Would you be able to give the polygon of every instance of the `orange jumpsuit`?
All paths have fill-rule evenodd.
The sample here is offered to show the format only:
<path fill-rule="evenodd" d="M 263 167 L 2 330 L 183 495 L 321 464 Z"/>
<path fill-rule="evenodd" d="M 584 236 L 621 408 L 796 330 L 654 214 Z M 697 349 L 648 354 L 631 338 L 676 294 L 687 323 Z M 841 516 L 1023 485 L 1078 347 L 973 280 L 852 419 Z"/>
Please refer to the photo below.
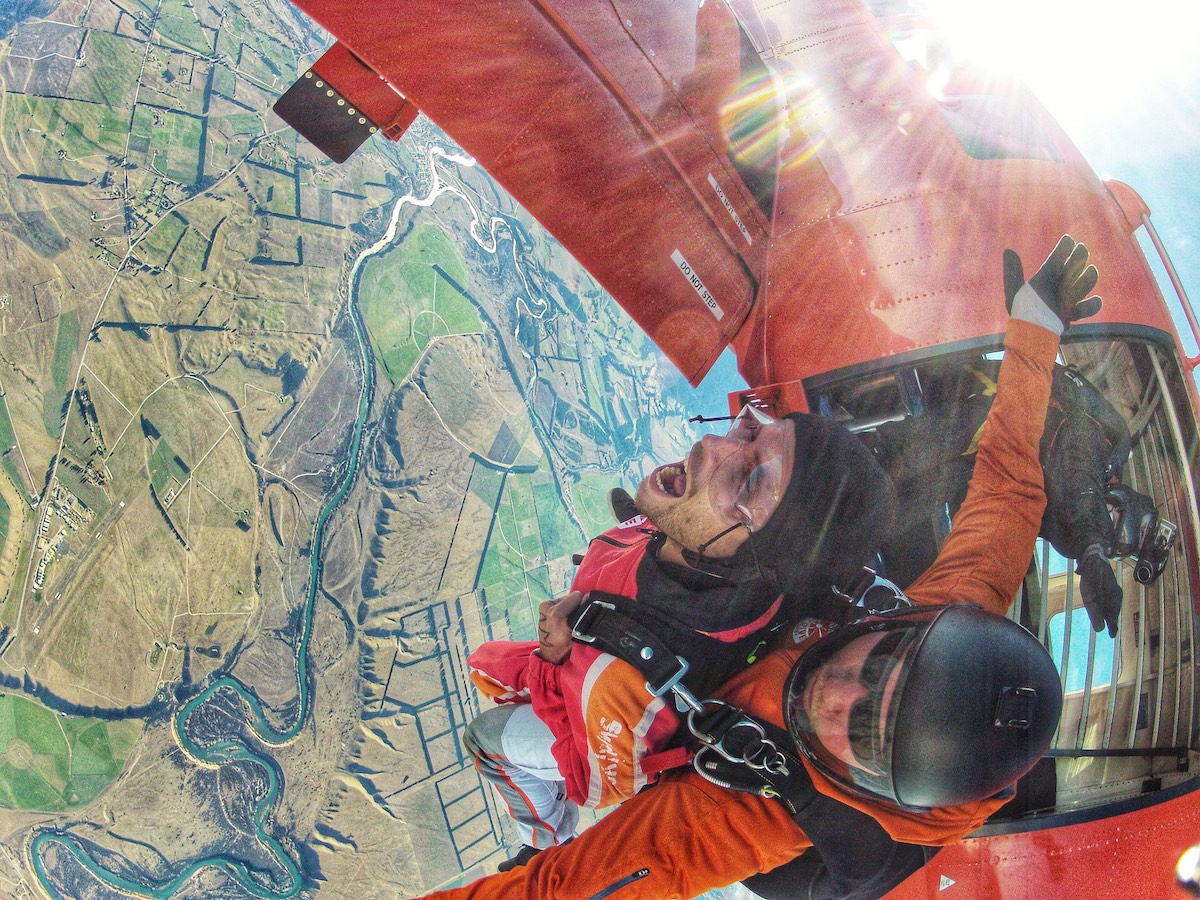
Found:
<path fill-rule="evenodd" d="M 610 896 L 615 900 L 691 897 L 781 866 L 809 848 L 810 842 L 779 801 L 722 789 L 689 770 L 671 774 L 616 809 L 568 844 L 542 852 L 525 865 L 431 897 L 466 900 L 514 898 L 565 900 Z M 1000 614 L 1006 613 L 1021 584 L 1034 548 L 1045 503 L 1038 447 L 1045 418 L 1058 339 L 1052 332 L 1018 320 L 1010 320 L 997 397 L 984 428 L 970 489 L 936 562 L 906 591 L 914 603 L 932 605 L 968 601 Z M 905 812 L 888 805 L 852 797 L 809 767 L 815 789 L 872 815 L 896 841 L 934 846 L 955 843 L 976 829 L 1006 801 L 993 799 L 920 813 Z M 717 695 L 757 716 L 782 725 L 782 689 L 798 651 L 784 647 L 729 681 Z"/>

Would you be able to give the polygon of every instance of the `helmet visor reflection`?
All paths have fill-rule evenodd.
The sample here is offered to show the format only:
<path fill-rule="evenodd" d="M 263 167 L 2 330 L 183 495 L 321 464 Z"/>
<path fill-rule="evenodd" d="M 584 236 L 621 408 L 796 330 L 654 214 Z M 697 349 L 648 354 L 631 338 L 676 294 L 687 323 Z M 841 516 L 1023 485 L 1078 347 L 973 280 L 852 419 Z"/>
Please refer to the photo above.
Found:
<path fill-rule="evenodd" d="M 896 716 L 907 677 L 923 638 L 943 607 L 913 607 L 876 615 L 834 631 L 807 651 L 794 666 L 784 693 L 786 725 L 801 752 L 831 779 L 894 800 L 891 784 L 892 746 Z"/>

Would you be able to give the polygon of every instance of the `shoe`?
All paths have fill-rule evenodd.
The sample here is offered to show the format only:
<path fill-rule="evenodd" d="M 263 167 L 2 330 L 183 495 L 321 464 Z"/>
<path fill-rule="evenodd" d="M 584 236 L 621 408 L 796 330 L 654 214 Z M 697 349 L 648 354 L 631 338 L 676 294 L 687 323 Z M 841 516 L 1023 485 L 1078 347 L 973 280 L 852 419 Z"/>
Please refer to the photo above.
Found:
<path fill-rule="evenodd" d="M 506 872 L 518 867 L 526 865 L 534 856 L 538 854 L 541 850 L 527 845 L 523 845 L 517 854 L 505 861 L 500 863 L 497 868 L 499 872 Z"/>
<path fill-rule="evenodd" d="M 624 488 L 617 487 L 611 490 L 609 495 L 610 507 L 619 525 L 640 514 L 634 500 Z"/>

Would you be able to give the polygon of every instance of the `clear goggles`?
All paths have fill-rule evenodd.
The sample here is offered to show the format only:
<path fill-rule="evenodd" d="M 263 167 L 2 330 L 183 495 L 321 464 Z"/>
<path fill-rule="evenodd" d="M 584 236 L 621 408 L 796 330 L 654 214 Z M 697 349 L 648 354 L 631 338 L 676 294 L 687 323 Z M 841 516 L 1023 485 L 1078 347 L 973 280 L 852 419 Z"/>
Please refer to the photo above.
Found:
<path fill-rule="evenodd" d="M 785 469 L 794 446 L 791 430 L 786 424 L 750 406 L 745 406 L 734 419 L 724 436 L 704 444 L 704 452 L 717 455 L 719 459 L 711 471 L 707 487 L 713 504 L 732 526 L 758 530 L 763 526 L 778 506 L 786 488 Z"/>

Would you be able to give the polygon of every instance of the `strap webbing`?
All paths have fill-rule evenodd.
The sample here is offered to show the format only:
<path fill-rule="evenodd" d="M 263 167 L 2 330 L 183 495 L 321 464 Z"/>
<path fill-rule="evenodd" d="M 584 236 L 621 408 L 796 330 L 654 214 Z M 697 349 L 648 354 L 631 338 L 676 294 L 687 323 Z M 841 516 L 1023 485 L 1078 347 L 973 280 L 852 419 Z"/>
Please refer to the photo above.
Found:
<path fill-rule="evenodd" d="M 647 678 L 647 687 L 654 696 L 662 696 L 677 682 L 687 669 L 686 661 L 674 654 L 669 647 L 652 632 L 633 619 L 620 612 L 615 605 L 593 597 L 581 607 L 573 624 L 573 637 L 577 640 L 595 644 L 638 669 Z"/>

